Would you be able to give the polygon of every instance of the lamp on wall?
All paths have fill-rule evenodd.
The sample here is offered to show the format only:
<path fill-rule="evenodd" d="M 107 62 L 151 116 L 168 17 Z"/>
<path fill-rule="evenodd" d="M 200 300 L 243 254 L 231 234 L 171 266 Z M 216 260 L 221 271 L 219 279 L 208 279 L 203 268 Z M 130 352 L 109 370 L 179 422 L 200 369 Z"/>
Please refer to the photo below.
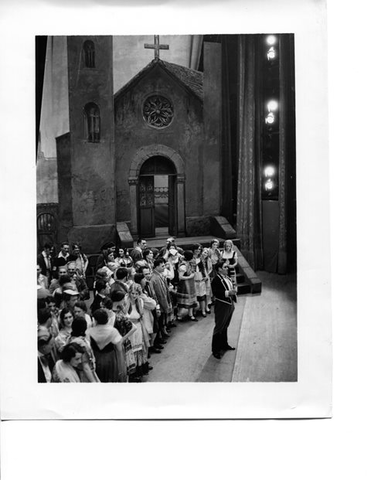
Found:
<path fill-rule="evenodd" d="M 278 106 L 278 105 L 277 101 L 273 100 L 272 100 L 268 102 L 267 107 L 268 113 L 266 117 L 265 118 L 265 122 L 266 124 L 270 124 L 274 123 L 275 119 L 275 116 L 273 112 L 277 110 Z"/>
<path fill-rule="evenodd" d="M 267 54 L 268 61 L 269 60 L 274 60 L 276 57 L 276 51 L 274 47 L 275 46 L 271 46 L 268 51 Z"/>
<path fill-rule="evenodd" d="M 274 189 L 275 185 L 275 184 L 271 178 L 270 178 L 264 183 L 264 187 L 266 191 L 272 191 Z"/>

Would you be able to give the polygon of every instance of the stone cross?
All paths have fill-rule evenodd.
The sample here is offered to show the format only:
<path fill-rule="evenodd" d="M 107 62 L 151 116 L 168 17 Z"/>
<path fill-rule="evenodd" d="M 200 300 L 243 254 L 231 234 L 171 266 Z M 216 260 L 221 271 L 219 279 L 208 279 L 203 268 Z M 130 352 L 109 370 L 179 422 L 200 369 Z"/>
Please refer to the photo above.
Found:
<path fill-rule="evenodd" d="M 155 59 L 159 59 L 159 53 L 160 49 L 167 50 L 169 49 L 169 45 L 160 44 L 159 41 L 159 35 L 155 35 L 154 38 L 154 44 L 144 44 L 144 48 L 153 49 L 155 50 Z"/>

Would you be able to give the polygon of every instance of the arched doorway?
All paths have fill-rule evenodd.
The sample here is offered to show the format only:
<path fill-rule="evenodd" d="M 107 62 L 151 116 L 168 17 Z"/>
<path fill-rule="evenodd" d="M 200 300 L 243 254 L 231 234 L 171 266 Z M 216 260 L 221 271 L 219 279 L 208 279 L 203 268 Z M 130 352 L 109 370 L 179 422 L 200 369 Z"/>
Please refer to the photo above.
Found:
<path fill-rule="evenodd" d="M 177 176 L 177 172 L 174 163 L 169 159 L 160 155 L 154 155 L 145 161 L 140 169 L 138 189 L 139 197 L 139 234 L 144 237 L 150 237 L 172 235 L 177 235 L 177 194 L 176 190 Z"/>

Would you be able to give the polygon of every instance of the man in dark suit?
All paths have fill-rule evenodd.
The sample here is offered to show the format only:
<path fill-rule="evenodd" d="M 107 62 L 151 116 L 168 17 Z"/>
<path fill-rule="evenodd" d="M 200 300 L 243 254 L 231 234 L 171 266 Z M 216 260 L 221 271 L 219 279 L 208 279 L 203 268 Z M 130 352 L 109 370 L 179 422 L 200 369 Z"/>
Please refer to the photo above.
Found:
<path fill-rule="evenodd" d="M 156 311 L 157 311 L 158 329 L 157 335 L 153 344 L 156 346 L 167 343 L 164 337 L 168 337 L 169 335 L 165 330 L 167 317 L 172 311 L 172 307 L 171 298 L 167 282 L 164 276 L 165 262 L 163 258 L 157 258 L 154 262 L 154 268 L 150 282 L 150 286 L 157 302 Z"/>
<path fill-rule="evenodd" d="M 211 284 L 213 293 L 215 300 L 214 315 L 215 313 L 215 326 L 212 339 L 212 353 L 215 358 L 220 359 L 222 351 L 231 350 L 236 350 L 228 344 L 227 333 L 228 328 L 235 308 L 233 303 L 237 301 L 236 298 L 237 291 L 233 286 L 232 280 L 227 276 L 228 270 L 228 262 L 221 260 L 215 264 L 216 275 Z"/>
<path fill-rule="evenodd" d="M 48 279 L 49 283 L 50 283 L 52 276 L 52 266 L 51 249 L 51 245 L 47 243 L 45 243 L 42 251 L 37 257 L 37 264 L 40 266 L 42 275 L 46 276 Z"/>
<path fill-rule="evenodd" d="M 54 365 L 54 361 L 51 354 L 54 346 L 54 338 L 52 334 L 47 327 L 43 326 L 39 326 L 38 331 L 38 383 L 50 383 L 52 380 L 52 374 Z"/>

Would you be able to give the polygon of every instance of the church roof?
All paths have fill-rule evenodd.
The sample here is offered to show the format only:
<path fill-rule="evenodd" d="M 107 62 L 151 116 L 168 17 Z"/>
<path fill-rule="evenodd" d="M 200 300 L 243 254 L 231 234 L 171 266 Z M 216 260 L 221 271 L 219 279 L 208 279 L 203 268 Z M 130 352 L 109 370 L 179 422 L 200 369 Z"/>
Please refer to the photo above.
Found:
<path fill-rule="evenodd" d="M 119 90 L 115 93 L 115 98 L 119 97 L 136 83 L 144 75 L 157 65 L 161 66 L 165 70 L 179 81 L 196 96 L 199 100 L 203 101 L 203 73 L 189 68 L 158 59 L 154 59 Z"/>

